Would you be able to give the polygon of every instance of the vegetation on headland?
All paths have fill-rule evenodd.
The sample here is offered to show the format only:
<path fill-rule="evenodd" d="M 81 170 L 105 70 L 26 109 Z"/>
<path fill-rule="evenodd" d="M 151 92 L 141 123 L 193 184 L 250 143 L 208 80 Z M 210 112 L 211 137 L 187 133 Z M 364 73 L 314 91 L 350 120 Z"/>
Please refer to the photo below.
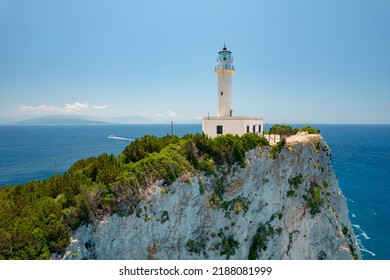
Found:
<path fill-rule="evenodd" d="M 75 229 L 82 224 L 93 223 L 109 213 L 121 215 L 135 214 L 140 217 L 142 212 L 141 200 L 145 189 L 152 183 L 160 180 L 167 186 L 183 175 L 202 172 L 206 175 L 216 175 L 214 195 L 217 200 L 221 200 L 224 192 L 223 177 L 218 176 L 218 169 L 245 165 L 245 152 L 260 146 L 269 145 L 265 138 L 252 133 L 248 133 L 241 137 L 230 135 L 209 138 L 203 134 L 187 135 L 180 138 L 176 136 L 157 137 L 148 135 L 134 141 L 118 156 L 105 154 L 78 161 L 66 172 L 41 181 L 33 181 L 24 185 L 8 186 L 0 189 L 0 259 L 48 259 L 54 253 L 62 253 L 70 241 L 70 230 Z M 240 205 L 236 200 L 230 204 L 220 202 L 230 211 L 233 205 Z M 169 219 L 169 212 L 161 215 L 161 223 Z M 245 203 L 238 201 L 245 207 Z"/>
<path fill-rule="evenodd" d="M 281 137 L 285 136 L 283 137 L 294 135 L 298 133 L 299 132 L 307 132 L 310 134 L 319 134 L 320 132 L 321 131 L 314 128 L 311 126 L 305 126 L 299 129 L 298 128 L 294 128 L 288 125 L 284 125 L 274 124 L 267 133 L 272 134 L 276 134 L 281 136 Z"/>
<path fill-rule="evenodd" d="M 202 134 L 181 136 L 167 136 L 159 138 L 153 136 L 145 136 L 133 142 L 118 156 L 103 154 L 99 156 L 78 161 L 67 171 L 61 175 L 56 175 L 47 180 L 35 181 L 22 185 L 4 187 L 0 189 L 0 259 L 49 259 L 52 253 L 61 253 L 69 243 L 69 231 L 76 228 L 80 225 L 96 221 L 108 213 L 117 213 L 121 215 L 139 213 L 143 190 L 152 183 L 158 180 L 163 180 L 164 184 L 169 185 L 182 175 L 187 173 L 202 172 L 206 174 L 216 174 L 217 168 L 222 166 L 245 165 L 245 152 L 259 146 L 268 144 L 266 139 L 255 134 L 246 134 L 241 137 L 230 135 L 223 136 L 212 139 Z"/>
<path fill-rule="evenodd" d="M 265 132 L 265 134 L 270 134 L 279 135 L 280 137 L 280 141 L 278 142 L 272 147 L 271 152 L 269 156 L 271 158 L 276 159 L 279 154 L 286 143 L 286 137 L 297 134 L 299 132 L 306 132 L 309 134 L 319 134 L 321 130 L 314 129 L 313 127 L 309 126 L 305 126 L 299 129 L 298 128 L 294 128 L 288 125 L 284 125 L 274 124 L 270 129 L 270 130 Z"/>

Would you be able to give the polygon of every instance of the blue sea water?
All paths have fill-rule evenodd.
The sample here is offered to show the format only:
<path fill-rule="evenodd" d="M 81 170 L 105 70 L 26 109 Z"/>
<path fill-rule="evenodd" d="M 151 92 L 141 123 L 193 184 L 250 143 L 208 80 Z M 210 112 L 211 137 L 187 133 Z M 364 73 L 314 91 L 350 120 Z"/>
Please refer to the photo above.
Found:
<path fill-rule="evenodd" d="M 349 217 L 354 227 L 354 231 L 357 236 L 362 253 L 363 259 L 390 259 L 390 240 L 388 236 L 390 232 L 390 143 L 390 125 L 314 125 L 321 130 L 321 132 L 332 151 L 332 161 L 334 169 L 339 180 L 339 184 L 341 189 L 348 200 Z"/>
<path fill-rule="evenodd" d="M 97 156 L 104 153 L 119 155 L 126 146 L 130 144 L 132 139 L 135 139 L 147 134 L 152 134 L 158 136 L 163 136 L 171 133 L 171 125 L 26 125 L 8 126 L 4 125 L 0 127 L 0 186 L 9 185 L 14 185 L 20 183 L 25 183 L 31 180 L 47 178 L 56 173 L 62 173 L 72 166 L 77 160 L 93 156 Z M 174 133 L 180 136 L 191 132 L 195 133 L 201 131 L 201 127 L 194 125 L 174 125 Z"/>
<path fill-rule="evenodd" d="M 390 240 L 387 236 L 390 232 L 390 151 L 390 125 L 313 125 L 319 129 L 332 150 L 332 160 L 334 169 L 339 180 L 340 187 L 348 200 L 349 215 L 359 242 L 362 253 L 364 259 L 390 259 Z M 80 125 L 60 126 L 8 126 L 2 125 L 0 129 L 0 186 L 13 185 L 33 180 L 48 178 L 54 174 L 64 172 L 77 160 L 105 153 L 111 153 L 118 155 L 132 140 L 147 134 L 153 134 L 157 136 L 163 136 L 171 133 L 171 125 L 92 125 L 84 126 Z M 201 132 L 201 125 L 197 124 L 187 125 L 174 125 L 174 133 L 181 136 L 187 133 L 194 133 Z"/>

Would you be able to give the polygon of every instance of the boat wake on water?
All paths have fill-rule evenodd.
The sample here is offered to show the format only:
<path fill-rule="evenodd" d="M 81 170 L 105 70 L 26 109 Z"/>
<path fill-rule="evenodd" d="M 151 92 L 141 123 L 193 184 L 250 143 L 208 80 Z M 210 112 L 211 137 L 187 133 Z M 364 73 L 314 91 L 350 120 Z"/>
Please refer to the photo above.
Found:
<path fill-rule="evenodd" d="M 121 137 L 113 135 L 109 135 L 108 137 L 109 139 L 124 140 L 129 141 L 133 141 L 136 139 L 125 137 Z"/>

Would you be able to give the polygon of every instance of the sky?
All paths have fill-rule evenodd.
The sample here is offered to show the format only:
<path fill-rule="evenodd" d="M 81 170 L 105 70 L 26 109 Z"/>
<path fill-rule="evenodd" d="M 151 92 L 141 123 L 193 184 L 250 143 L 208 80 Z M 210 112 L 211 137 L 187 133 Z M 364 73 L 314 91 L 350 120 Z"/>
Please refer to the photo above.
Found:
<path fill-rule="evenodd" d="M 267 123 L 346 123 L 359 124 L 371 123 L 390 124 L 390 1 L 386 0 L 282 0 L 198 1 L 172 0 L 158 1 L 120 0 L 112 1 L 0 0 L 0 122 L 50 115 L 80 115 L 107 121 L 132 120 L 157 122 L 200 123 L 201 116 L 217 114 L 217 76 L 213 73 L 217 55 L 225 43 L 232 54 L 237 72 L 233 76 L 233 115 L 262 116 Z"/>

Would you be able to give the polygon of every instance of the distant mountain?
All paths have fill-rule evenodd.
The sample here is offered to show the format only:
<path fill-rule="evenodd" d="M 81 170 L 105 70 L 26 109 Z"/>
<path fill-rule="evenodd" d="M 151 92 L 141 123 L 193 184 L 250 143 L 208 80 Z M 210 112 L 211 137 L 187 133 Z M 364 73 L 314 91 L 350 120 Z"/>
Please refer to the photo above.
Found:
<path fill-rule="evenodd" d="M 88 119 L 88 118 L 84 116 L 72 115 L 50 115 L 52 116 L 47 116 L 34 118 L 25 120 L 18 121 L 10 123 L 11 124 L 15 124 L 38 125 L 91 125 L 106 124 L 110 124 L 107 122 L 99 121 L 91 119 Z"/>
<path fill-rule="evenodd" d="M 42 116 L 24 120 L 6 119 L 0 119 L 0 124 L 23 125 L 88 125 L 111 124 L 163 124 L 170 123 L 170 120 L 164 119 L 158 120 L 141 116 L 133 115 L 118 117 L 107 118 L 103 121 L 94 119 L 91 117 L 80 115 L 51 115 L 47 116 Z M 198 123 L 198 120 L 185 122 L 181 121 L 180 123 Z"/>

